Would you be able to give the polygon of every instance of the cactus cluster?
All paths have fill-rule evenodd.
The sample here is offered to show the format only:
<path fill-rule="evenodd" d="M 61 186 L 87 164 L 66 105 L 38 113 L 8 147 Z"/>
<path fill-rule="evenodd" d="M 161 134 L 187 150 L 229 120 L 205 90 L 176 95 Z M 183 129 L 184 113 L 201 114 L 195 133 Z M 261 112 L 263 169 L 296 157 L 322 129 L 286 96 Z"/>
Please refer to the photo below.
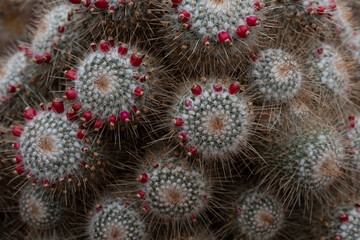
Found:
<path fill-rule="evenodd" d="M 0 4 L 0 136 L 0 238 L 10 239 L 175 240 L 210 240 L 241 239 L 245 240 L 306 239 L 359 239 L 360 141 L 360 70 L 359 4 L 353 0 L 47 0 L 9 0 Z"/>

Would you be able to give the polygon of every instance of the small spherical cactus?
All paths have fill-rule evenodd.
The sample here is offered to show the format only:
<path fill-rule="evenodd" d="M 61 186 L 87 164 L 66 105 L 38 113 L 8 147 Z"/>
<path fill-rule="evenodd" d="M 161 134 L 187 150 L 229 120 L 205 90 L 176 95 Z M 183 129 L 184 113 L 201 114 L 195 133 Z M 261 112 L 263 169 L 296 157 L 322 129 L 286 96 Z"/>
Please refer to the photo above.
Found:
<path fill-rule="evenodd" d="M 141 53 L 125 44 L 121 44 L 115 47 L 112 41 L 108 42 L 102 41 L 99 45 L 99 50 L 95 44 L 90 45 L 94 51 L 88 54 L 81 62 L 77 69 L 69 70 L 65 73 L 66 77 L 73 81 L 74 85 L 69 87 L 65 95 L 70 100 L 78 101 L 82 108 L 83 117 L 80 119 L 86 122 L 93 120 L 95 130 L 100 129 L 107 121 L 112 129 L 119 121 L 123 124 L 130 122 L 144 110 L 149 102 L 150 88 L 152 84 L 153 73 L 149 56 Z"/>
<path fill-rule="evenodd" d="M 282 195 L 288 205 L 298 201 L 303 197 L 307 207 L 311 206 L 315 199 L 323 203 L 328 203 L 332 197 L 331 190 L 337 186 L 346 187 L 346 176 L 351 169 L 351 167 L 348 162 L 348 156 L 346 152 L 346 143 L 344 138 L 338 130 L 331 126 L 326 124 L 315 123 L 308 120 L 299 123 L 296 129 L 288 132 L 284 132 L 276 137 L 274 143 L 269 144 L 269 149 L 268 156 L 264 158 L 267 163 L 262 170 L 264 175 L 263 183 L 267 186 L 272 186 L 279 191 L 283 191 Z"/>
<path fill-rule="evenodd" d="M 6 59 L 2 66 L 0 70 L 0 108 L 4 104 L 10 101 L 13 96 L 18 93 L 23 85 L 29 84 L 29 81 L 35 76 L 34 70 L 34 66 L 28 62 L 25 55 L 27 51 L 24 47 L 20 47 L 20 50 L 16 52 Z"/>
<path fill-rule="evenodd" d="M 136 180 L 139 182 L 137 196 L 143 207 L 145 213 L 151 214 L 150 219 L 154 219 L 155 222 L 160 221 L 166 222 L 168 221 L 181 224 L 193 221 L 202 216 L 207 207 L 209 201 L 212 196 L 211 187 L 210 183 L 204 174 L 195 166 L 190 166 L 180 158 L 164 151 L 158 151 L 146 157 L 145 162 L 138 171 L 138 176 Z"/>
<path fill-rule="evenodd" d="M 325 217 L 321 218 L 324 224 L 323 232 L 322 234 L 324 239 L 347 240 L 354 240 L 360 238 L 360 205 L 359 196 L 353 197 L 348 200 L 332 206 L 328 213 Z"/>
<path fill-rule="evenodd" d="M 13 126 L 12 134 L 19 139 L 13 144 L 14 149 L 18 152 L 15 158 L 16 165 L 14 173 L 23 174 L 33 179 L 34 183 L 42 184 L 46 186 L 51 186 L 56 183 L 65 181 L 72 182 L 78 182 L 81 180 L 85 180 L 88 169 L 94 170 L 96 161 L 101 159 L 95 159 L 100 155 L 98 149 L 88 141 L 86 130 L 80 128 L 78 123 L 74 122 L 77 117 L 76 112 L 72 109 L 68 112 L 65 111 L 64 104 L 57 99 L 48 106 L 42 105 L 42 109 L 37 111 L 31 107 L 25 110 L 24 115 L 27 120 L 24 126 L 18 125 Z"/>
<path fill-rule="evenodd" d="M 334 47 L 326 44 L 319 48 L 310 55 L 306 61 L 306 65 L 309 72 L 309 77 L 313 80 L 315 89 L 314 90 L 315 92 L 319 92 L 321 96 L 326 96 L 330 95 L 331 99 L 348 100 L 351 96 L 351 92 L 354 87 L 351 81 L 353 77 L 351 63 L 343 56 L 341 52 Z"/>
<path fill-rule="evenodd" d="M 228 66 L 234 59 L 232 56 L 239 58 L 238 52 L 244 53 L 258 43 L 261 36 L 262 27 L 267 24 L 263 13 L 264 4 L 263 1 L 249 0 L 233 0 L 229 1 L 215 0 L 208 1 L 200 0 L 185 0 L 183 1 L 173 0 L 168 2 L 168 9 L 163 18 L 166 23 L 164 30 L 164 38 L 169 41 L 163 46 L 166 48 L 174 48 L 170 50 L 176 52 L 180 49 L 181 53 L 178 57 L 187 56 L 183 60 L 176 63 L 181 64 L 192 64 L 204 56 L 212 56 L 212 59 L 207 59 L 208 63 L 214 60 L 214 56 L 222 58 L 219 62 Z"/>
<path fill-rule="evenodd" d="M 241 194 L 237 201 L 235 205 L 234 212 L 236 216 L 236 221 L 241 234 L 247 237 L 247 239 L 254 239 L 252 240 L 262 239 L 266 240 L 268 239 L 272 239 L 281 231 L 284 226 L 285 219 L 284 214 L 284 209 L 281 203 L 273 196 L 269 195 L 265 195 L 261 192 L 253 190 L 247 191 Z"/>
<path fill-rule="evenodd" d="M 117 198 L 109 197 L 104 197 L 96 206 L 91 217 L 88 228 L 90 240 L 116 240 L 120 239 L 139 240 L 143 240 L 148 239 L 147 228 L 146 224 L 144 223 L 130 204 L 130 203 L 118 197 Z"/>
<path fill-rule="evenodd" d="M 28 225 L 34 228 L 39 229 L 45 229 L 50 228 L 59 223 L 62 216 L 62 212 L 60 202 L 53 198 L 53 194 L 49 191 L 40 187 L 34 187 L 28 186 L 21 191 L 21 196 L 19 202 L 19 206 L 20 214 L 24 222 Z"/>
<path fill-rule="evenodd" d="M 81 28 L 74 29 L 73 22 L 75 21 L 74 8 L 71 4 L 62 3 L 54 6 L 50 4 L 49 8 L 36 26 L 36 29 L 33 33 L 33 37 L 31 42 L 29 54 L 35 63 L 39 64 L 52 62 L 56 66 L 59 64 L 60 60 L 65 60 L 66 54 L 71 53 L 74 47 L 74 39 L 80 40 L 80 32 Z"/>
<path fill-rule="evenodd" d="M 260 52 L 252 70 L 251 77 L 253 83 L 258 92 L 260 92 L 263 98 L 271 102 L 279 103 L 280 102 L 288 102 L 293 99 L 296 95 L 301 94 L 301 90 L 304 80 L 302 74 L 300 65 L 293 55 L 282 50 L 269 48 Z"/>
<path fill-rule="evenodd" d="M 245 148 L 251 134 L 251 127 L 253 123 L 253 112 L 252 103 L 247 96 L 243 93 L 244 87 L 237 82 L 232 83 L 228 82 L 224 82 L 220 79 L 210 78 L 204 83 L 193 83 L 192 87 L 187 87 L 184 92 L 177 97 L 175 105 L 171 109 L 171 127 L 176 133 L 181 146 L 185 146 L 189 155 L 194 155 L 201 152 L 205 159 L 218 157 L 225 158 L 237 151 Z"/>

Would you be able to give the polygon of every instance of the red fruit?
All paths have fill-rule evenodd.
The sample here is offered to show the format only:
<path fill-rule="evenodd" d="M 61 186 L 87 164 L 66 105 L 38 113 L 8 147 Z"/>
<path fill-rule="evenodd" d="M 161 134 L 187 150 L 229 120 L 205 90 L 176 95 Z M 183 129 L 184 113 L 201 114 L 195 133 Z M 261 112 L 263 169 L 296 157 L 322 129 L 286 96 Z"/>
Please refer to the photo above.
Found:
<path fill-rule="evenodd" d="M 50 53 L 44 53 L 42 56 L 43 62 L 46 62 L 47 63 L 51 61 L 51 57 Z"/>
<path fill-rule="evenodd" d="M 189 12 L 185 11 L 181 11 L 178 15 L 178 19 L 183 22 L 184 22 L 184 23 L 189 21 L 190 20 L 191 14 Z"/>
<path fill-rule="evenodd" d="M 109 124 L 112 126 L 116 125 L 117 121 L 117 120 L 116 116 L 112 115 L 111 115 L 109 119 Z"/>
<path fill-rule="evenodd" d="M 231 94 L 235 94 L 239 92 L 240 91 L 240 87 L 239 83 L 235 82 L 237 83 L 232 83 L 229 87 L 228 92 Z"/>
<path fill-rule="evenodd" d="M 247 17 L 246 21 L 248 26 L 254 27 L 255 26 L 259 24 L 260 22 L 258 18 L 254 16 L 251 16 Z"/>
<path fill-rule="evenodd" d="M 108 8 L 109 6 L 109 2 L 108 4 L 107 0 L 96 0 L 95 3 L 95 7 L 102 9 Z"/>
<path fill-rule="evenodd" d="M 249 34 L 250 36 L 250 30 L 248 26 L 244 25 L 240 25 L 237 29 L 236 33 L 237 33 L 238 36 L 242 38 L 246 38 Z"/>
<path fill-rule="evenodd" d="M 25 109 L 24 115 L 26 119 L 31 120 L 37 115 L 37 113 L 35 109 L 31 108 L 30 108 L 26 110 Z"/>
<path fill-rule="evenodd" d="M 188 155 L 192 156 L 190 155 L 196 155 L 197 151 L 197 148 L 193 146 L 189 146 L 188 149 Z"/>
<path fill-rule="evenodd" d="M 80 139 L 81 139 L 81 140 L 85 138 L 86 134 L 86 131 L 84 130 L 82 130 L 78 132 L 76 136 Z"/>
<path fill-rule="evenodd" d="M 18 125 L 17 125 L 13 127 L 12 130 L 12 134 L 17 137 L 20 137 L 22 133 L 24 130 L 24 128 L 22 126 Z"/>
<path fill-rule="evenodd" d="M 120 117 L 123 122 L 127 122 L 130 121 L 130 116 L 129 112 L 125 111 L 123 111 L 122 113 L 121 111 Z"/>
<path fill-rule="evenodd" d="M 101 42 L 99 48 L 100 46 L 101 51 L 106 52 L 108 52 L 110 49 L 110 43 L 108 42 L 103 41 Z"/>
<path fill-rule="evenodd" d="M 185 141 L 187 138 L 187 134 L 184 132 L 180 133 L 180 134 L 179 138 L 183 141 Z"/>
<path fill-rule="evenodd" d="M 96 210 L 99 211 L 100 211 L 104 208 L 103 207 L 102 205 L 98 205 L 97 207 L 96 205 Z"/>
<path fill-rule="evenodd" d="M 86 111 L 82 116 L 81 120 L 87 122 L 89 122 L 92 118 L 92 112 L 90 111 Z"/>
<path fill-rule="evenodd" d="M 213 90 L 216 92 L 222 92 L 223 88 L 220 84 L 216 84 L 213 86 Z"/>
<path fill-rule="evenodd" d="M 135 67 L 137 67 L 141 65 L 143 58 L 140 56 L 136 54 L 132 54 L 131 58 L 130 59 L 130 64 Z"/>
<path fill-rule="evenodd" d="M 223 31 L 218 34 L 218 38 L 220 42 L 226 44 L 230 44 L 231 42 L 231 37 L 227 32 Z"/>
<path fill-rule="evenodd" d="M 335 2 L 330 2 L 329 4 L 329 8 L 332 10 L 336 9 L 337 5 Z"/>
<path fill-rule="evenodd" d="M 144 174 L 141 174 L 140 182 L 142 183 L 146 183 L 147 182 L 149 178 L 147 174 L 146 173 L 142 173 Z"/>
<path fill-rule="evenodd" d="M 143 190 L 139 190 L 137 196 L 138 198 L 143 199 L 145 196 L 145 192 Z"/>
<path fill-rule="evenodd" d="M 255 63 L 259 58 L 259 56 L 255 54 L 255 55 L 252 56 L 252 59 Z"/>
<path fill-rule="evenodd" d="M 340 235 L 336 235 L 335 238 L 335 240 L 342 240 L 344 238 Z"/>
<path fill-rule="evenodd" d="M 7 91 L 10 93 L 15 93 L 16 91 L 16 87 L 12 85 L 8 85 L 7 87 Z"/>
<path fill-rule="evenodd" d="M 318 15 L 322 15 L 326 12 L 327 8 L 324 6 L 319 6 L 317 9 L 317 13 Z"/>
<path fill-rule="evenodd" d="M 140 112 L 138 108 L 136 108 L 138 107 L 134 105 L 133 107 L 132 105 L 132 109 L 135 114 L 139 114 Z"/>
<path fill-rule="evenodd" d="M 143 210 L 146 212 L 150 212 L 151 211 L 151 207 L 148 205 L 144 205 Z"/>
<path fill-rule="evenodd" d="M 35 63 L 39 64 L 43 63 L 43 59 L 42 56 L 38 55 L 35 55 L 33 59 Z"/>
<path fill-rule="evenodd" d="M 71 3 L 76 4 L 80 4 L 81 2 L 81 0 L 69 0 L 70 2 Z"/>
<path fill-rule="evenodd" d="M 345 222 L 349 220 L 349 216 L 346 214 L 341 214 L 339 215 L 339 219 L 341 222 Z"/>
<path fill-rule="evenodd" d="M 58 32 L 60 33 L 64 33 L 65 30 L 65 26 L 61 25 L 62 26 L 58 26 Z"/>
<path fill-rule="evenodd" d="M 90 46 L 93 51 L 93 52 L 97 51 L 97 47 L 95 43 L 91 43 Z"/>
<path fill-rule="evenodd" d="M 22 162 L 23 158 L 21 155 L 18 155 L 14 158 L 16 159 L 16 163 L 19 164 Z"/>
<path fill-rule="evenodd" d="M 77 98 L 77 91 L 75 89 L 71 89 L 67 91 L 66 92 L 65 94 L 67 99 L 69 100 L 73 100 Z"/>
<path fill-rule="evenodd" d="M 77 102 L 72 105 L 72 109 L 75 111 L 79 111 L 82 107 L 81 103 L 79 102 Z"/>
<path fill-rule="evenodd" d="M 19 175 L 23 173 L 24 171 L 24 165 L 21 165 L 17 167 L 16 166 L 15 170 Z"/>
<path fill-rule="evenodd" d="M 174 125 L 179 127 L 183 125 L 184 123 L 184 122 L 182 118 L 175 118 L 173 121 Z"/>
<path fill-rule="evenodd" d="M 262 10 L 261 9 L 261 3 L 258 1 L 254 3 L 254 7 L 256 11 Z"/>
<path fill-rule="evenodd" d="M 20 142 L 17 142 L 13 144 L 13 148 L 16 150 L 19 150 L 20 148 Z"/>
<path fill-rule="evenodd" d="M 64 111 L 64 106 L 63 102 L 59 101 L 54 100 L 56 101 L 52 102 L 52 105 L 51 106 L 54 111 L 59 114 L 63 113 Z"/>
<path fill-rule="evenodd" d="M 195 85 L 191 88 L 191 92 L 196 96 L 201 95 L 202 91 L 202 89 L 200 85 L 194 84 Z"/>
<path fill-rule="evenodd" d="M 348 117 L 349 122 L 350 121 L 354 121 L 355 120 L 355 116 L 352 115 Z"/>
<path fill-rule="evenodd" d="M 142 97 L 144 95 L 144 91 L 140 88 L 135 88 L 134 92 L 137 97 Z"/>
<path fill-rule="evenodd" d="M 78 75 L 77 77 L 77 72 L 74 70 L 67 70 L 69 71 L 65 71 L 65 77 L 73 81 L 77 79 Z"/>
<path fill-rule="evenodd" d="M 69 110 L 71 111 L 67 112 L 66 116 L 68 120 L 73 121 L 75 121 L 77 118 L 77 112 Z"/>
<path fill-rule="evenodd" d="M 101 119 L 99 119 L 95 121 L 94 126 L 95 130 L 98 130 L 102 128 L 104 123 L 105 122 Z"/>
<path fill-rule="evenodd" d="M 83 5 L 86 7 L 90 7 L 91 3 L 91 0 L 82 0 Z"/>
<path fill-rule="evenodd" d="M 126 45 L 122 45 L 120 46 L 119 46 L 118 50 L 118 54 L 122 55 L 126 55 L 128 51 L 128 49 Z"/>

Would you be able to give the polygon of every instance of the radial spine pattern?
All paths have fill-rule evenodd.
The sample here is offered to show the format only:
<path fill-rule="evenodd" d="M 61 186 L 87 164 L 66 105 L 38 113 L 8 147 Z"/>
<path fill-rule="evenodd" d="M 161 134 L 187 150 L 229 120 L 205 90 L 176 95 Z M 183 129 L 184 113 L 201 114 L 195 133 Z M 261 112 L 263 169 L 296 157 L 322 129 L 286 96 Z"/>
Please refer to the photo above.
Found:
<path fill-rule="evenodd" d="M 250 129 L 253 117 L 252 104 L 246 96 L 241 92 L 242 86 L 237 82 L 229 84 L 223 84 L 219 79 L 210 79 L 206 84 L 194 84 L 192 88 L 179 97 L 178 101 L 174 107 L 175 111 L 170 114 L 173 116 L 173 127 L 178 133 L 180 144 L 186 146 L 190 156 L 198 152 L 202 154 L 206 157 L 215 157 L 229 155 L 246 143 L 250 134 Z"/>

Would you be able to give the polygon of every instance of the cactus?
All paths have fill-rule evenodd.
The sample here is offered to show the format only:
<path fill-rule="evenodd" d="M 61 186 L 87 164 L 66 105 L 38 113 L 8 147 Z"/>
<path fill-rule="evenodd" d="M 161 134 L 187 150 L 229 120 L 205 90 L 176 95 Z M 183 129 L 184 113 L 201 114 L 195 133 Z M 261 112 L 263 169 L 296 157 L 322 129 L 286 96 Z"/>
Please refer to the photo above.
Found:
<path fill-rule="evenodd" d="M 94 120 L 94 129 L 99 130 L 103 125 L 106 120 L 112 129 L 116 126 L 118 122 L 125 124 L 134 120 L 135 116 L 139 116 L 149 105 L 149 97 L 154 76 L 150 57 L 134 49 L 129 48 L 125 43 L 115 47 L 112 41 L 108 42 L 102 41 L 98 50 L 96 45 L 91 45 L 94 51 L 86 56 L 76 70 L 71 70 L 64 72 L 67 78 L 74 81 L 75 85 L 68 90 L 65 95 L 70 100 L 76 100 L 81 104 L 83 113 L 82 120 L 86 122 Z"/>
<path fill-rule="evenodd" d="M 19 139 L 12 145 L 18 153 L 15 158 L 17 164 L 14 172 L 18 174 L 24 174 L 33 179 L 34 184 L 41 184 L 52 187 L 57 183 L 67 181 L 68 183 L 73 182 L 80 182 L 85 180 L 88 169 L 94 170 L 96 162 L 95 160 L 100 154 L 96 147 L 90 145 L 88 140 L 86 140 L 87 136 L 86 130 L 80 128 L 74 121 L 77 117 L 74 107 L 68 112 L 65 111 L 63 102 L 56 100 L 48 106 L 42 105 L 42 109 L 38 111 L 30 107 L 23 113 L 27 121 L 24 126 L 18 125 L 13 126 L 12 131 L 13 135 Z"/>
<path fill-rule="evenodd" d="M 234 211 L 236 215 L 236 219 L 238 227 L 241 231 L 240 232 L 249 239 L 271 239 L 279 233 L 283 227 L 285 218 L 284 215 L 284 209 L 281 203 L 276 200 L 273 196 L 267 196 L 262 193 L 258 191 L 245 191 L 238 199 Z"/>
<path fill-rule="evenodd" d="M 26 188 L 21 192 L 21 196 L 19 202 L 19 206 L 20 214 L 24 222 L 30 226 L 39 229 L 45 229 L 53 226 L 59 222 L 61 218 L 62 214 L 60 203 L 56 200 L 52 198 L 51 193 L 47 191 L 40 188 L 34 188 L 30 186 Z"/>
<path fill-rule="evenodd" d="M 107 239 L 109 240 L 124 239 L 135 240 L 147 239 L 147 229 L 145 223 L 141 221 L 138 215 L 129 202 L 118 197 L 115 198 L 111 197 L 104 197 L 96 206 L 91 217 L 88 228 L 90 239 L 95 240 Z"/>
<path fill-rule="evenodd" d="M 237 151 L 241 150 L 247 143 L 251 134 L 251 126 L 253 123 L 253 112 L 252 103 L 246 95 L 241 91 L 245 89 L 237 82 L 233 83 L 214 78 L 210 78 L 204 83 L 194 83 L 191 88 L 187 87 L 185 91 L 175 100 L 177 101 L 170 113 L 172 117 L 172 128 L 176 131 L 180 144 L 185 146 L 189 155 L 194 155 L 200 152 L 206 159 L 211 158 L 226 157 Z"/>
<path fill-rule="evenodd" d="M 182 224 L 203 216 L 212 194 L 210 182 L 208 182 L 206 177 L 201 171 L 195 167 L 190 167 L 184 160 L 165 151 L 161 150 L 157 150 L 147 157 L 140 169 L 138 171 L 138 176 L 136 180 L 139 182 L 138 189 L 136 196 L 140 201 L 142 208 L 145 213 L 151 214 L 150 218 L 155 221 L 167 221 Z"/>
<path fill-rule="evenodd" d="M 358 23 L 359 4 L 354 0 L 131 0 L 9 0 L 0 4 L 0 52 L 5 52 L 0 57 L 0 204 L 1 230 L 6 239 L 188 239 L 357 239 L 357 205 L 354 199 L 359 191 L 359 118 L 360 90 L 359 79 L 360 47 Z M 19 24 L 18 19 L 29 24 Z"/>
<path fill-rule="evenodd" d="M 280 49 L 274 49 L 270 48 L 260 52 L 258 58 L 255 63 L 252 72 L 252 81 L 257 89 L 266 100 L 276 102 L 288 102 L 294 98 L 300 92 L 304 81 L 300 67 L 294 56 Z"/>

